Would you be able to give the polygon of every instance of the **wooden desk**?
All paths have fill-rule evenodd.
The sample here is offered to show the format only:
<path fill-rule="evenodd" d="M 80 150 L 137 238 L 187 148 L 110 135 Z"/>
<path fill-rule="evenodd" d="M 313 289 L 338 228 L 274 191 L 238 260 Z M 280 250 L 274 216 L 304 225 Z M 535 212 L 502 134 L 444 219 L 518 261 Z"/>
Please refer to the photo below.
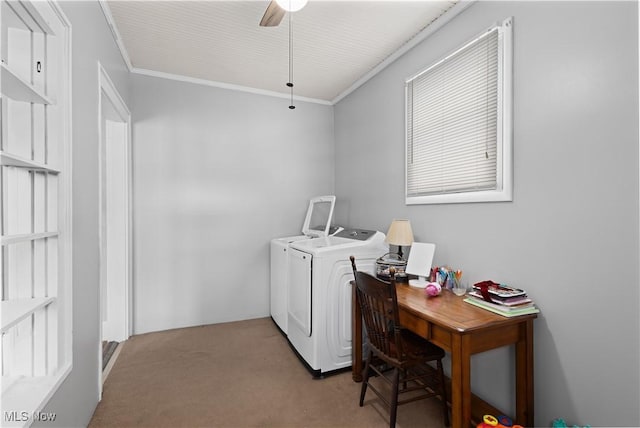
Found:
<path fill-rule="evenodd" d="M 423 289 L 414 288 L 404 284 L 397 284 L 397 293 L 401 324 L 449 352 L 451 357 L 451 379 L 450 398 L 453 428 L 468 427 L 471 423 L 471 408 L 470 365 L 471 355 L 515 343 L 516 349 L 516 408 L 515 423 L 525 426 L 534 426 L 533 344 L 533 320 L 538 316 L 534 314 L 510 318 L 504 317 L 463 302 L 464 297 L 458 297 L 448 290 L 443 290 L 442 294 L 434 298 L 427 298 Z M 355 382 L 362 382 L 362 317 L 354 286 L 352 290 L 352 328 L 353 347 L 352 375 Z"/>

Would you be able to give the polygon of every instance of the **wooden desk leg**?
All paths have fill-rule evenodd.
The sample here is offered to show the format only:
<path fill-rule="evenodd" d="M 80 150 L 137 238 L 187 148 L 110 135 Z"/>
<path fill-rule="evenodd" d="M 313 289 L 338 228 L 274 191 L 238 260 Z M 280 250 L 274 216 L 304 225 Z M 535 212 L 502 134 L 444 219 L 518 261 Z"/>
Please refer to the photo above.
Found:
<path fill-rule="evenodd" d="M 451 361 L 451 416 L 452 428 L 456 428 L 469 427 L 471 423 L 471 407 L 470 360 L 471 356 L 470 351 L 470 337 L 466 335 L 454 335 L 452 338 Z"/>
<path fill-rule="evenodd" d="M 521 324 L 520 340 L 516 343 L 516 423 L 526 426 L 534 426 L 534 389 L 533 366 L 533 320 L 528 320 Z"/>
<path fill-rule="evenodd" d="M 356 382 L 362 382 L 362 372 L 363 368 L 362 363 L 362 319 L 361 310 L 357 296 L 355 283 L 351 281 L 352 293 L 352 369 L 352 379 Z"/>

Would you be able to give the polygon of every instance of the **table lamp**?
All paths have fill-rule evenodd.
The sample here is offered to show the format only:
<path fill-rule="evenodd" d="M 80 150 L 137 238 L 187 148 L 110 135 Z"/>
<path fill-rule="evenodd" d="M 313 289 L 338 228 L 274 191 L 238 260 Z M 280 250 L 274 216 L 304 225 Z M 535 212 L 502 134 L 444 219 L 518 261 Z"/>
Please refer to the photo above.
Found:
<path fill-rule="evenodd" d="M 391 224 L 386 235 L 385 242 L 388 244 L 398 246 L 398 255 L 400 260 L 404 260 L 402 250 L 402 246 L 411 246 L 414 240 L 410 221 L 405 219 L 394 219 Z"/>

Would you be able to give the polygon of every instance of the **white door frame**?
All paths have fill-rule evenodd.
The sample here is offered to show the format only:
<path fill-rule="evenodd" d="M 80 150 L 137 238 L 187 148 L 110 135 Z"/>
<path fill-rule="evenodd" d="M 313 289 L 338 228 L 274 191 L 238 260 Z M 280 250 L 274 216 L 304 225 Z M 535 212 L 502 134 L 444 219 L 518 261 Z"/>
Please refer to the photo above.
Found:
<path fill-rule="evenodd" d="M 126 190 L 125 201 L 125 207 L 126 217 L 124 221 L 125 260 L 124 273 L 125 283 L 120 291 L 124 301 L 125 308 L 123 312 L 122 329 L 118 333 L 118 341 L 126 340 L 132 333 L 132 235 L 131 231 L 132 219 L 131 148 L 131 115 L 129 110 L 102 65 L 98 61 L 98 119 L 99 141 L 99 240 L 100 254 L 99 317 L 99 330 L 100 334 L 98 342 L 99 368 L 99 400 L 102 393 L 102 355 L 103 321 L 105 314 L 103 291 L 106 292 L 106 265 L 107 245 L 105 233 L 106 225 L 105 187 L 106 183 L 106 153 L 105 128 L 107 112 L 103 111 L 103 103 L 107 102 L 112 106 L 116 116 L 114 121 L 123 125 L 125 137 L 125 174 L 124 181 Z"/>

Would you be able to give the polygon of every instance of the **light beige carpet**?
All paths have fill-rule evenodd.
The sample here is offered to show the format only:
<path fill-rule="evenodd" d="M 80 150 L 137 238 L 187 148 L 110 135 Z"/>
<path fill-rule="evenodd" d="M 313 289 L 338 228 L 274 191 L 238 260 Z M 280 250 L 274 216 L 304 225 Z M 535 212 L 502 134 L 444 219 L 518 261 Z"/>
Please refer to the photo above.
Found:
<path fill-rule="evenodd" d="M 108 427 L 386 427 L 389 422 L 388 410 L 371 391 L 367 393 L 364 407 L 358 407 L 360 384 L 352 381 L 350 371 L 315 380 L 294 354 L 287 341 L 270 318 L 253 320 L 180 329 L 134 336 L 126 342 L 104 385 L 103 396 L 90 423 L 89 428 Z M 440 403 L 436 398 L 412 403 L 398 407 L 397 427 L 443 427 Z"/>

